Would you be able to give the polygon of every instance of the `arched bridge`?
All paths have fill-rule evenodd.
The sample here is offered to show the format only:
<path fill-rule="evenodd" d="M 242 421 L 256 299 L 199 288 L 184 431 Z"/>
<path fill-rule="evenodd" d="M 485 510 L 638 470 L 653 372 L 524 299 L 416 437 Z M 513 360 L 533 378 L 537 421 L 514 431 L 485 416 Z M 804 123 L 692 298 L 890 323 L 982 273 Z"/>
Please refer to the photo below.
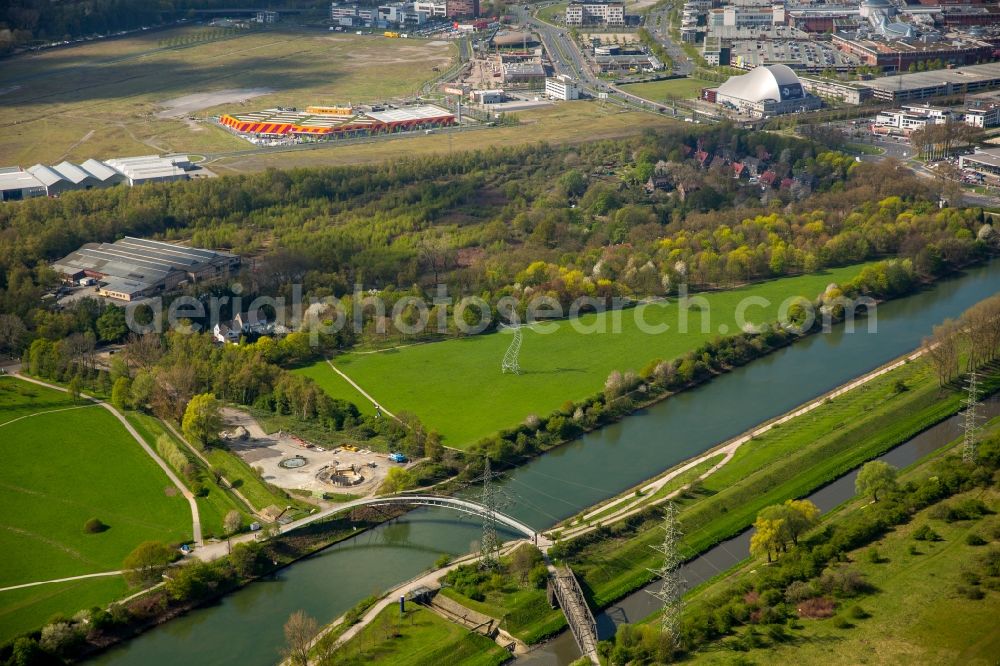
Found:
<path fill-rule="evenodd" d="M 316 513 L 281 527 L 281 532 L 286 533 L 316 521 L 356 508 L 366 506 L 426 506 L 446 508 L 469 515 L 485 517 L 488 508 L 477 502 L 459 498 L 442 496 L 410 494 L 398 494 L 359 499 L 344 503 Z M 494 512 L 496 522 L 522 534 L 536 543 L 538 535 L 531 527 L 514 518 L 498 512 Z"/>

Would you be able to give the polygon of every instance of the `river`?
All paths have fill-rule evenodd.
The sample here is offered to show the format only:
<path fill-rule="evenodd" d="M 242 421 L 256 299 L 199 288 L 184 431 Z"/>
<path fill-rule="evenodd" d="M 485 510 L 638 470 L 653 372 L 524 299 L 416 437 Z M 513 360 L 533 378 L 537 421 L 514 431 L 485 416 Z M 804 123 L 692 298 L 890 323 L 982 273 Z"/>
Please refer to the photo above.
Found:
<path fill-rule="evenodd" d="M 508 474 L 505 486 L 513 502 L 503 511 L 541 530 L 801 404 L 916 348 L 934 325 L 1000 290 L 1000 261 L 994 261 L 907 298 L 883 304 L 878 308 L 877 333 L 869 334 L 863 320 L 851 334 L 838 325 L 832 333 L 816 335 L 660 403 L 536 459 Z M 257 583 L 140 636 L 93 659 L 90 663 L 117 666 L 164 666 L 178 663 L 253 666 L 275 664 L 283 641 L 282 626 L 291 613 L 300 609 L 326 624 L 366 596 L 384 591 L 430 568 L 440 554 L 460 555 L 472 550 L 480 532 L 473 518 L 463 518 L 441 509 L 421 509 L 327 549 L 280 572 L 273 580 Z M 695 566 L 704 566 L 709 575 L 740 560 L 747 549 L 742 536 L 716 547 L 713 552 L 730 554 L 731 561 L 697 558 L 685 573 L 692 585 L 699 580 Z M 533 653 L 525 660 L 539 664 L 567 664 L 578 654 L 567 633 Z M 639 592 L 603 614 L 600 625 L 607 630 L 614 618 L 635 620 L 646 613 L 637 605 L 645 595 Z M 853 481 L 843 480 L 848 493 Z"/>

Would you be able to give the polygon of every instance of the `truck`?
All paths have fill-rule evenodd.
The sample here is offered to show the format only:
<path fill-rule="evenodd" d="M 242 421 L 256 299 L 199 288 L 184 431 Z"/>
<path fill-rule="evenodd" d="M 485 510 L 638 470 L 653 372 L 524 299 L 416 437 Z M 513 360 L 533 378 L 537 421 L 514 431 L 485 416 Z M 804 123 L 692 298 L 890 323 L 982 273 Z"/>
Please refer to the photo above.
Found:
<path fill-rule="evenodd" d="M 395 453 L 390 453 L 388 457 L 391 462 L 404 463 L 408 462 L 408 458 L 402 453 L 394 452 Z"/>
<path fill-rule="evenodd" d="M 383 33 L 385 38 L 399 38 L 400 36 L 399 32 L 386 31 Z"/>

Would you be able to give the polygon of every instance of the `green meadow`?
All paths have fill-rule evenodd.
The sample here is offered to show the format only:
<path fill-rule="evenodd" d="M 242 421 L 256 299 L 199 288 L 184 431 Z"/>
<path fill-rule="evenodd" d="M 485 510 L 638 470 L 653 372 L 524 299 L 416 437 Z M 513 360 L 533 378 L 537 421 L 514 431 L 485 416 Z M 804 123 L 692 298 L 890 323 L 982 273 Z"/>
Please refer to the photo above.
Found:
<path fill-rule="evenodd" d="M 110 412 L 89 403 L 73 403 L 66 394 L 8 377 L 0 378 L 0 507 L 0 549 L 5 553 L 4 565 L 0 570 L 0 587 L 119 569 L 125 556 L 144 540 L 179 542 L 191 539 L 191 515 L 188 503 Z M 58 611 L 71 613 L 99 602 L 109 602 L 125 589 L 121 578 L 95 579 L 71 586 L 47 585 L 0 593 L 0 642 Z M 101 533 L 86 533 L 83 524 L 95 517 L 109 527 Z"/>
<path fill-rule="evenodd" d="M 813 300 L 830 282 L 841 284 L 855 276 L 864 265 L 856 265 L 803 276 L 778 279 L 725 291 L 697 294 L 707 302 L 705 309 L 687 309 L 687 332 L 680 332 L 681 309 L 675 299 L 641 305 L 632 309 L 584 315 L 578 318 L 537 324 L 525 331 L 520 361 L 522 375 L 500 374 L 501 359 L 512 338 L 509 331 L 387 350 L 375 353 L 348 353 L 335 357 L 332 362 L 391 412 L 409 411 L 417 415 L 428 427 L 440 431 L 447 446 L 464 448 L 496 431 L 519 424 L 531 414 L 544 415 L 559 409 L 566 401 L 576 401 L 599 392 L 611 371 L 638 371 L 653 359 L 672 359 L 694 349 L 719 334 L 737 333 L 737 307 L 748 297 L 766 298 L 768 306 L 753 305 L 744 310 L 744 322 L 761 323 L 776 321 L 782 301 L 798 295 Z M 371 412 L 370 403 L 322 360 L 297 371 L 318 381 L 330 395 L 356 403 L 365 412 Z M 659 327 L 659 333 L 647 332 L 650 327 Z"/>

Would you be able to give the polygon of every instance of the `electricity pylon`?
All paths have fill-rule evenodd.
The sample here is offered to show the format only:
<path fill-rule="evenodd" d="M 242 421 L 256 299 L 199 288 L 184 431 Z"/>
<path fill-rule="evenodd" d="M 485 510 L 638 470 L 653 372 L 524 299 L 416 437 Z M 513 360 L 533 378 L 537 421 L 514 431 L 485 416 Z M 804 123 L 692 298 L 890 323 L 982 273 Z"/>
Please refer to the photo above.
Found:
<path fill-rule="evenodd" d="M 679 639 L 680 617 L 682 606 L 682 598 L 685 581 L 680 572 L 681 558 L 679 552 L 679 542 L 682 535 L 677 519 L 676 509 L 673 502 L 667 501 L 662 528 L 664 533 L 662 545 L 650 547 L 663 554 L 662 565 L 656 569 L 650 569 L 660 580 L 659 588 L 648 592 L 662 602 L 662 613 L 660 619 L 661 631 L 669 636 L 676 646 Z"/>
<path fill-rule="evenodd" d="M 490 460 L 487 455 L 485 462 L 485 467 L 483 477 L 483 484 L 480 502 L 485 508 L 483 519 L 479 566 L 483 569 L 496 569 L 499 565 L 499 551 L 500 545 L 496 530 L 497 490 L 494 486 Z"/>
<path fill-rule="evenodd" d="M 962 451 L 963 462 L 970 464 L 975 463 L 977 440 L 980 424 L 980 417 L 978 413 L 979 402 L 978 377 L 977 373 L 974 369 L 969 375 L 967 381 L 967 394 L 963 402 L 965 406 L 963 425 L 962 426 L 964 433 Z"/>
<path fill-rule="evenodd" d="M 514 333 L 513 338 L 502 360 L 502 374 L 511 373 L 516 374 L 520 374 L 519 358 L 523 337 L 522 331 L 520 326 L 513 327 Z"/>

